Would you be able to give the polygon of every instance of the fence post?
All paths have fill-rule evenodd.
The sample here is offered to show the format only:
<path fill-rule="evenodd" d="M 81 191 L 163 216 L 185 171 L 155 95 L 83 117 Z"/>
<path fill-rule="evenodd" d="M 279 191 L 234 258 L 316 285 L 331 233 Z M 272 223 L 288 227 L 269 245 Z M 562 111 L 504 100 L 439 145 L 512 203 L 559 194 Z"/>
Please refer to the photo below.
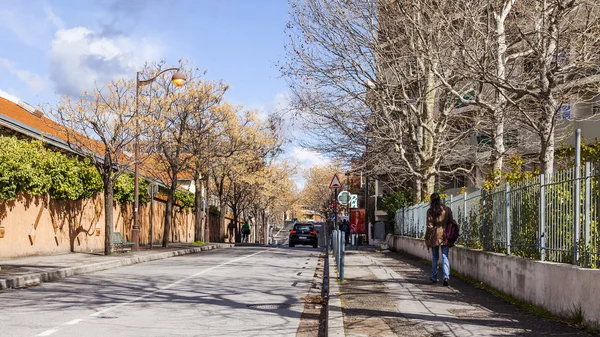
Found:
<path fill-rule="evenodd" d="M 575 153 L 575 174 L 574 203 L 573 205 L 574 209 L 574 215 L 573 219 L 574 223 L 574 240 L 573 244 L 574 246 L 573 265 L 579 265 L 580 257 L 580 214 L 581 208 L 580 201 L 581 183 L 580 179 L 581 173 L 581 167 L 580 163 L 581 159 L 581 130 L 576 128 L 575 134 L 576 138 Z"/>
<path fill-rule="evenodd" d="M 590 213 L 591 207 L 591 163 L 586 161 L 585 168 L 585 210 L 584 208 L 585 216 L 585 239 L 584 244 L 585 250 L 584 255 L 585 253 L 585 267 L 590 267 L 589 255 L 588 246 L 589 248 L 590 239 L 591 211 Z"/>
<path fill-rule="evenodd" d="M 540 260 L 545 262 L 545 216 L 546 218 L 545 205 L 545 175 L 543 172 L 540 176 L 540 188 L 539 211 L 539 215 L 540 227 L 539 225 L 540 233 L 539 231 L 540 237 L 539 247 L 540 251 Z"/>
<path fill-rule="evenodd" d="M 486 241 L 487 219 L 487 202 L 486 204 L 487 194 L 485 187 L 482 191 L 481 203 L 480 208 L 481 206 L 482 218 L 480 238 L 484 252 L 486 249 Z"/>
<path fill-rule="evenodd" d="M 510 185 L 507 181 L 506 185 L 505 194 L 505 211 L 506 233 L 507 255 L 511 255 L 511 248 L 510 250 L 511 242 L 511 234 L 510 213 Z"/>
<path fill-rule="evenodd" d="M 464 215 L 463 222 L 463 228 L 465 228 L 464 226 L 468 224 L 469 219 L 468 215 L 468 211 L 467 206 L 468 208 L 467 201 L 467 192 L 465 191 L 463 195 L 463 211 Z M 470 231 L 470 227 L 467 226 L 469 229 Z"/>

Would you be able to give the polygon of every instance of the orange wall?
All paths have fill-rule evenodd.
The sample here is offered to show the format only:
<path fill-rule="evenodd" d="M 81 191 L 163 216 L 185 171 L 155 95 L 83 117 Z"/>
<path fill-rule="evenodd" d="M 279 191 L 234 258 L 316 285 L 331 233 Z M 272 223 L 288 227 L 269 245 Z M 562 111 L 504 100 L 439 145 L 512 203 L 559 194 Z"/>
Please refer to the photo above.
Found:
<path fill-rule="evenodd" d="M 75 201 L 66 201 L 48 200 L 47 196 L 31 196 L 21 193 L 15 201 L 0 201 L 0 231 L 4 230 L 4 237 L 0 239 L 0 258 L 65 253 L 72 250 L 76 252 L 103 251 L 104 247 L 104 209 L 103 194 L 98 194 L 89 200 Z M 187 213 L 175 207 L 173 223 L 169 242 L 192 242 L 194 238 L 194 216 L 192 212 Z M 119 231 L 127 241 L 131 241 L 131 230 L 133 223 L 133 216 L 132 205 L 121 205 L 115 202 L 113 218 L 115 223 L 114 231 Z M 153 243 L 160 244 L 162 240 L 166 204 L 156 199 L 153 203 L 154 211 Z M 146 205 L 140 205 L 140 234 L 142 244 L 147 244 L 149 237 L 149 227 L 150 206 Z"/>

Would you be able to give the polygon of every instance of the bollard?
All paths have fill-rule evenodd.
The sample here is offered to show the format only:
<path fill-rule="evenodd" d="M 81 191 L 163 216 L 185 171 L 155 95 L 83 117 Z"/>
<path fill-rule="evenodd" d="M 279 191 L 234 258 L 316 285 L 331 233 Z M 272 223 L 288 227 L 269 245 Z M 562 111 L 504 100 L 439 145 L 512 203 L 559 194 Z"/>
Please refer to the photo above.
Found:
<path fill-rule="evenodd" d="M 340 264 L 339 273 L 340 271 L 340 280 L 343 281 L 344 279 L 344 266 L 345 248 L 345 244 L 343 244 L 342 247 L 341 251 Z"/>

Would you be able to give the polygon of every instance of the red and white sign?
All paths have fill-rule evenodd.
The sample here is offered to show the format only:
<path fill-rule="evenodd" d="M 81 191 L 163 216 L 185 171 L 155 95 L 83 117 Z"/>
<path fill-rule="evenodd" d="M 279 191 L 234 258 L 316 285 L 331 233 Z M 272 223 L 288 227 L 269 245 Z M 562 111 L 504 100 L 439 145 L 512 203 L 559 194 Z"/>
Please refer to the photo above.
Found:
<path fill-rule="evenodd" d="M 329 186 L 330 189 L 337 189 L 342 188 L 342 184 L 341 184 L 339 179 L 337 175 L 338 174 L 335 174 Z"/>
<path fill-rule="evenodd" d="M 359 209 L 351 209 L 350 212 L 350 229 L 351 233 L 361 234 L 365 234 L 366 232 L 365 215 L 365 210 L 366 209 L 363 208 Z"/>

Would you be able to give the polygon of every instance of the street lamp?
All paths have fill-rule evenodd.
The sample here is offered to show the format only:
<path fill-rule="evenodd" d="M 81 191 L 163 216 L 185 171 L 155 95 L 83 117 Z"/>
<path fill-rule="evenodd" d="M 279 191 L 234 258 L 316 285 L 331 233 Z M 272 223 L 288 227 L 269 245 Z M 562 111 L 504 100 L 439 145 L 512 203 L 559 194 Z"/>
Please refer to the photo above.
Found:
<path fill-rule="evenodd" d="M 136 118 L 135 153 L 135 164 L 134 169 L 135 173 L 134 184 L 134 222 L 132 232 L 133 250 L 139 250 L 139 234 L 140 230 L 139 223 L 139 120 Z M 179 68 L 169 68 L 160 72 L 152 78 L 144 80 L 140 79 L 141 72 L 138 71 L 136 75 L 135 113 L 137 118 L 139 111 L 139 92 L 141 87 L 152 83 L 162 74 L 169 71 L 175 71 L 171 80 L 173 84 L 179 87 L 185 84 L 186 78 L 184 74 L 179 71 Z"/>

